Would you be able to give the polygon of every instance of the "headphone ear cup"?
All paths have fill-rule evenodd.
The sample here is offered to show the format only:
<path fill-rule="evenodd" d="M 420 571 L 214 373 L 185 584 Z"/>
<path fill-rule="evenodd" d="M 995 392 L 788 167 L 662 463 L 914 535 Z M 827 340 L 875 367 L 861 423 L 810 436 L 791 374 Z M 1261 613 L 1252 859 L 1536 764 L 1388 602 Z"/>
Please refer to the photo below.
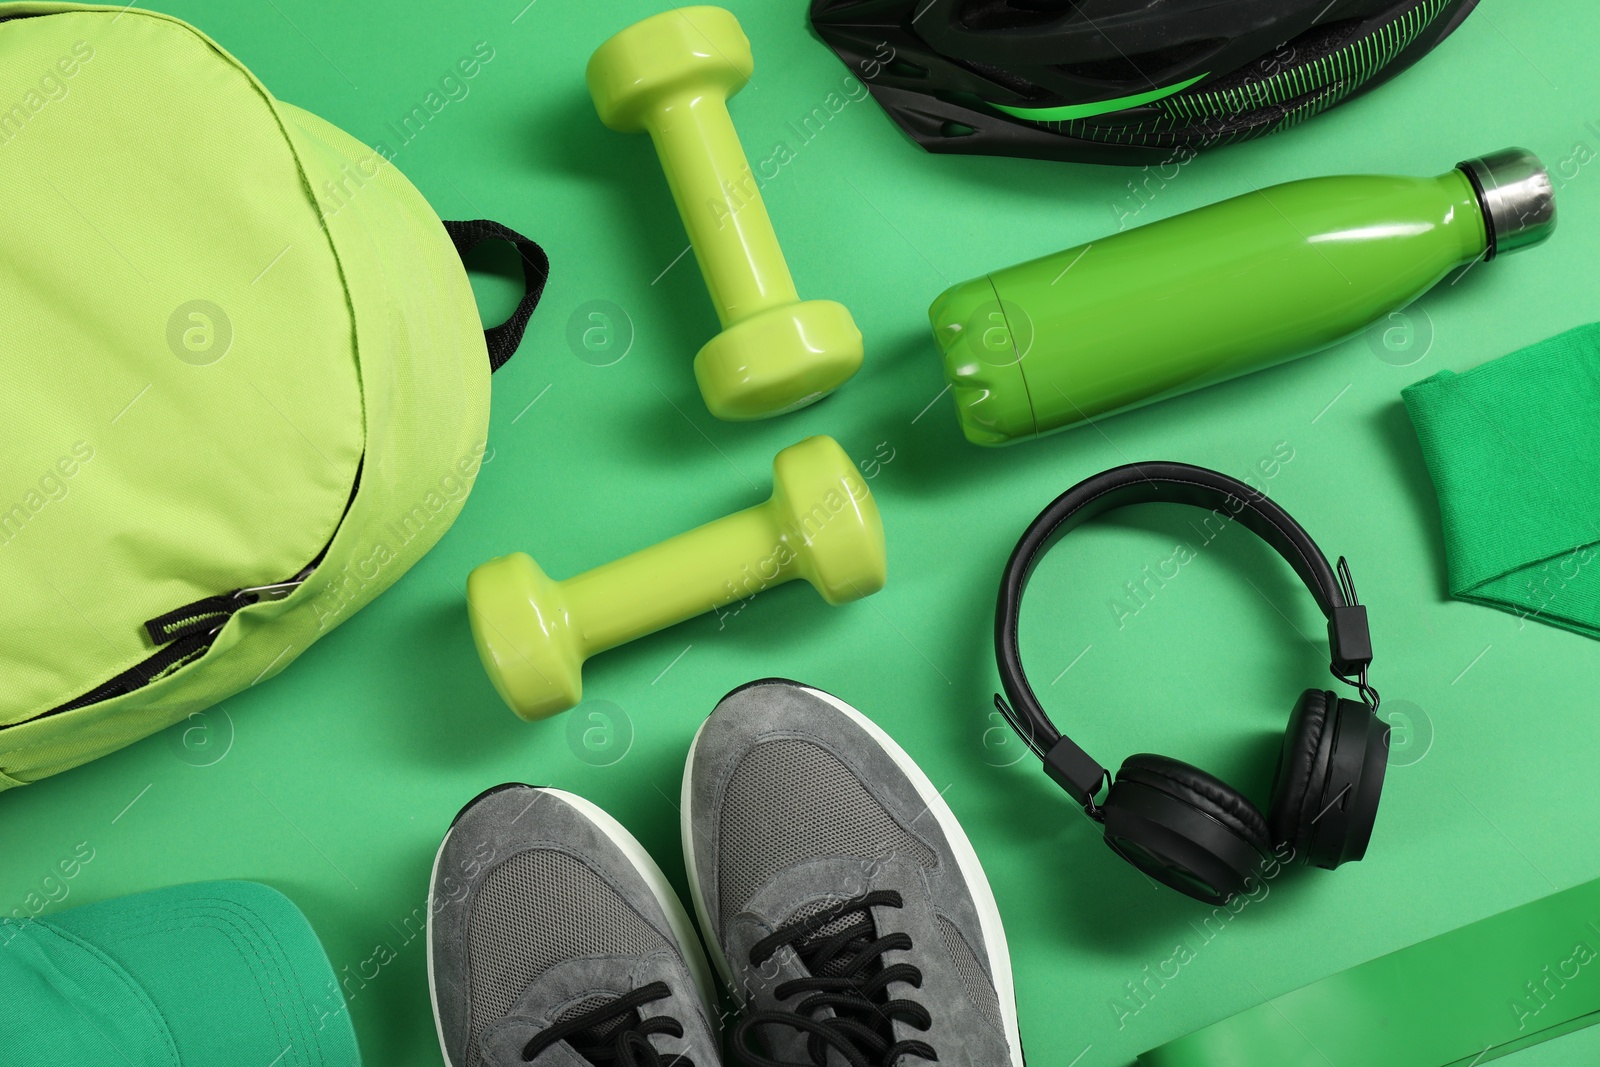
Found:
<path fill-rule="evenodd" d="M 1310 831 L 1317 811 L 1306 812 L 1308 797 L 1321 794 L 1321 785 L 1325 778 L 1328 753 L 1324 745 L 1329 708 L 1336 697 L 1330 692 L 1310 689 L 1303 692 L 1291 712 L 1285 733 L 1274 778 L 1269 809 L 1270 836 L 1274 847 L 1289 846 L 1301 862 L 1307 861 Z"/>
<path fill-rule="evenodd" d="M 1270 851 L 1268 822 L 1250 801 L 1224 782 L 1190 764 L 1154 754 L 1133 755 L 1122 765 L 1102 807 L 1107 845 L 1152 877 L 1195 898 L 1219 905 L 1245 889 L 1258 874 L 1263 856 Z"/>
<path fill-rule="evenodd" d="M 1270 823 L 1275 844 L 1289 844 L 1303 861 L 1328 869 L 1364 857 L 1374 826 L 1386 770 L 1388 728 L 1365 703 L 1337 698 L 1332 692 L 1307 690 L 1291 713 L 1274 786 Z"/>

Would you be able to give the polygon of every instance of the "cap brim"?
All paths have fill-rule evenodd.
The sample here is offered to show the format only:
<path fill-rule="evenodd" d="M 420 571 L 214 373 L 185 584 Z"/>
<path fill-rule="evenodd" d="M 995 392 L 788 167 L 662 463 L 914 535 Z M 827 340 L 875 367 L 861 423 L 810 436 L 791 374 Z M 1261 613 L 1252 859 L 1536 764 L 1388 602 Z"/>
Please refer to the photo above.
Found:
<path fill-rule="evenodd" d="M 181 1067 L 359 1067 L 360 1061 L 352 1026 L 329 959 L 305 917 L 284 895 L 262 884 L 234 881 L 177 886 L 72 909 L 40 920 L 99 950 L 137 983 L 164 1021 Z"/>

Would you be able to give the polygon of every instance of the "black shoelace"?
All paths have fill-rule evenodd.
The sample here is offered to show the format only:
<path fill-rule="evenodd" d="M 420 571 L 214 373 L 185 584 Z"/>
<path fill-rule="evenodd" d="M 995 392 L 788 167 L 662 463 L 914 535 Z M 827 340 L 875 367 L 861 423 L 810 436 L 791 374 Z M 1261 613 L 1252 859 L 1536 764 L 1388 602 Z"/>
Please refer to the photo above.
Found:
<path fill-rule="evenodd" d="M 548 1047 L 564 1041 L 590 1062 L 601 1067 L 695 1067 L 694 1062 L 684 1055 L 664 1055 L 649 1041 L 652 1035 L 661 1034 L 681 1039 L 685 1032 L 679 1022 L 667 1016 L 656 1016 L 642 1020 L 637 1010 L 641 1005 L 667 998 L 671 992 L 665 982 L 655 982 L 549 1027 L 534 1036 L 523 1049 L 523 1059 L 530 1062 Z"/>
<path fill-rule="evenodd" d="M 870 910 L 875 907 L 903 908 L 903 900 L 897 891 L 876 891 L 842 903 L 824 913 L 788 924 L 751 947 L 750 964 L 760 968 L 783 947 L 792 947 L 811 975 L 779 984 L 772 992 L 780 1002 L 804 994 L 791 1008 L 751 1012 L 734 1028 L 733 1045 L 751 1067 L 824 1067 L 830 1049 L 840 1055 L 850 1067 L 892 1067 L 910 1055 L 932 1063 L 938 1059 L 933 1047 L 921 1040 L 895 1040 L 892 1023 L 899 1021 L 926 1032 L 933 1022 L 927 1010 L 914 1000 L 889 998 L 888 987 L 895 982 L 921 988 L 921 970 L 907 963 L 883 964 L 885 952 L 912 950 L 912 939 L 902 932 L 879 938 Z M 809 1064 L 770 1059 L 752 1045 L 762 1028 L 786 1028 L 806 1034 Z"/>

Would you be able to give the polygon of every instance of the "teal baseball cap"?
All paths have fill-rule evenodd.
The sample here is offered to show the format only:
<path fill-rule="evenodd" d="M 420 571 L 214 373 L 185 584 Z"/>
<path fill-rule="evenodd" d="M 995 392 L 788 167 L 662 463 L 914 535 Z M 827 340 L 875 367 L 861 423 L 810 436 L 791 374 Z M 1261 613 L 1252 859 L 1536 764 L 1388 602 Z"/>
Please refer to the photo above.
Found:
<path fill-rule="evenodd" d="M 47 1065 L 114 1064 L 135 1067 L 359 1067 L 360 1059 L 351 1023 L 329 959 L 304 915 L 282 893 L 257 883 L 230 881 L 177 886 L 87 905 L 36 919 L 0 921 L 0 1024 L 0 1044 L 7 1062 Z"/>

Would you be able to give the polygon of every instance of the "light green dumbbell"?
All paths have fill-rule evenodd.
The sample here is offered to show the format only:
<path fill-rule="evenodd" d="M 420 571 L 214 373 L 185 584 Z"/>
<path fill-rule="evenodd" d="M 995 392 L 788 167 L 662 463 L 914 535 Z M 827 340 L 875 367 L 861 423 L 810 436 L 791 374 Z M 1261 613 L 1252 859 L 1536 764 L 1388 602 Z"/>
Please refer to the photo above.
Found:
<path fill-rule="evenodd" d="M 863 359 L 863 340 L 848 310 L 837 302 L 800 300 L 727 107 L 727 99 L 744 86 L 754 71 L 750 45 L 734 15 L 722 8 L 703 6 L 668 11 L 638 23 L 606 41 L 588 61 L 587 83 L 603 123 L 620 132 L 650 132 L 724 330 L 701 349 L 695 360 L 695 373 L 709 410 L 728 421 L 765 418 L 800 408 L 830 393 L 857 372 Z"/>
<path fill-rule="evenodd" d="M 837 605 L 878 592 L 887 580 L 884 534 L 877 506 L 853 462 L 833 439 L 818 435 L 782 450 L 774 461 L 774 492 L 769 500 L 565 581 L 552 581 L 526 553 L 516 553 L 487 562 L 472 571 L 467 584 L 472 630 L 483 665 L 504 701 L 523 719 L 539 720 L 576 706 L 582 699 L 582 665 L 589 656 L 799 577 L 811 583 L 828 603 Z"/>

